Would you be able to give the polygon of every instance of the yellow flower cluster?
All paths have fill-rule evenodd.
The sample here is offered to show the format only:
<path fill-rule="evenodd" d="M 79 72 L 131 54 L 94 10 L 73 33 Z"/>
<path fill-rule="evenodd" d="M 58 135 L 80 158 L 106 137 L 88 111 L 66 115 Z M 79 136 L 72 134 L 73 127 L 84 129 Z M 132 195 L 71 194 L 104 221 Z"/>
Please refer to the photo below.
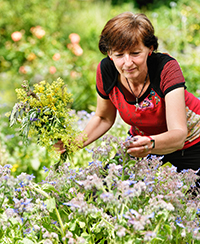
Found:
<path fill-rule="evenodd" d="M 80 145 L 76 145 L 70 142 L 74 141 L 78 133 L 77 129 L 75 126 L 76 117 L 69 112 L 71 111 L 70 107 L 72 103 L 72 95 L 68 93 L 67 88 L 64 83 L 62 79 L 58 78 L 57 80 L 52 82 L 51 84 L 45 81 L 41 81 L 33 86 L 33 91 L 31 91 L 29 86 L 27 82 L 24 83 L 21 89 L 16 89 L 17 97 L 21 104 L 24 104 L 22 119 L 21 127 L 21 131 L 23 135 L 28 138 L 36 136 L 39 144 L 47 148 L 52 150 L 52 144 L 55 143 L 55 140 L 62 140 L 67 149 L 69 154 L 77 150 Z"/>
<path fill-rule="evenodd" d="M 17 89 L 15 90 L 17 95 L 17 99 L 25 103 L 27 100 L 27 93 L 23 90 L 25 89 Z"/>

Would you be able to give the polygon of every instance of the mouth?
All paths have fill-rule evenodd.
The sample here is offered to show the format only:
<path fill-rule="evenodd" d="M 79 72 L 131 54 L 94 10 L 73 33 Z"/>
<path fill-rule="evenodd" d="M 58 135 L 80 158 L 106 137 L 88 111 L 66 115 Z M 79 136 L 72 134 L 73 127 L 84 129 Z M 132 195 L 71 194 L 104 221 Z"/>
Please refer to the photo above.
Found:
<path fill-rule="evenodd" d="M 124 71 L 128 73 L 133 73 L 131 72 L 135 71 L 136 68 L 131 68 L 133 69 L 125 69 Z"/>

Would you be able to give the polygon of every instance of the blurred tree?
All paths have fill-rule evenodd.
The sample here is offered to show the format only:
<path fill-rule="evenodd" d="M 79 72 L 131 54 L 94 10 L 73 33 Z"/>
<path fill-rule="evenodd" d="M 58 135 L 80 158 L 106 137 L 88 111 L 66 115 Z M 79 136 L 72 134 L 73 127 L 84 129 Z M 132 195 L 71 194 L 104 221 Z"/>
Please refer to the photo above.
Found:
<path fill-rule="evenodd" d="M 135 8 L 136 7 L 140 9 L 144 7 L 148 9 L 151 9 L 156 8 L 163 5 L 168 5 L 169 7 L 170 2 L 172 2 L 172 0 L 111 0 L 112 5 L 119 5 L 125 3 L 131 3 L 131 2 L 135 4 Z M 173 2 L 177 2 L 179 0 L 174 0 Z"/>

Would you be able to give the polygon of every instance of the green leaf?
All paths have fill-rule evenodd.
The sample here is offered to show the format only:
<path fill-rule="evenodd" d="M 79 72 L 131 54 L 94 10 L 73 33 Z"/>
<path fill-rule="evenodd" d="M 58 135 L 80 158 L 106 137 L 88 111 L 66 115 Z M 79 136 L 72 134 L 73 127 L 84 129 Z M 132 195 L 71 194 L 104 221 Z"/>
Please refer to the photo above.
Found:
<path fill-rule="evenodd" d="M 131 160 L 130 161 L 129 160 L 127 164 L 129 167 L 133 167 L 136 163 L 136 160 Z"/>
<path fill-rule="evenodd" d="M 156 237 L 152 239 L 151 242 L 153 243 L 155 241 L 162 241 L 163 243 L 164 239 L 159 237 Z M 162 242 L 157 242 L 160 243 Z"/>
<path fill-rule="evenodd" d="M 71 222 L 69 226 L 70 231 L 74 231 L 76 228 L 76 221 L 72 222 Z"/>
<path fill-rule="evenodd" d="M 16 122 L 16 114 L 18 110 L 18 104 L 16 103 L 13 108 L 11 112 L 10 119 L 9 117 L 10 121 L 10 127 L 12 127 Z"/>
<path fill-rule="evenodd" d="M 24 238 L 23 241 L 24 244 L 34 244 L 36 243 L 27 238 Z"/>
<path fill-rule="evenodd" d="M 168 167 L 172 167 L 172 164 L 169 162 L 166 163 L 159 167 L 165 168 L 164 167 L 170 166 Z"/>
<path fill-rule="evenodd" d="M 35 155 L 35 157 L 33 157 L 30 161 L 32 167 L 36 172 L 38 170 L 41 164 L 40 159 L 39 161 L 38 155 Z"/>
<path fill-rule="evenodd" d="M 170 225 L 166 224 L 162 227 L 164 227 L 164 229 L 166 229 L 168 234 L 169 234 L 171 238 L 172 234 L 172 227 Z"/>
<path fill-rule="evenodd" d="M 101 213 L 99 212 L 93 212 L 95 213 L 91 213 L 90 216 L 95 219 L 101 217 Z"/>
<path fill-rule="evenodd" d="M 86 241 L 89 241 L 91 237 L 91 235 L 85 232 L 81 234 L 81 238 L 82 236 Z M 87 243 L 89 242 L 85 242 Z"/>
<path fill-rule="evenodd" d="M 32 119 L 36 118 L 37 115 L 35 111 L 31 113 L 30 116 L 30 120 L 34 120 Z"/>
<path fill-rule="evenodd" d="M 78 220 L 78 223 L 82 229 L 83 228 L 85 227 L 85 222 L 79 221 Z"/>
<path fill-rule="evenodd" d="M 97 243 L 101 244 L 104 244 L 107 239 L 108 238 L 104 238 L 99 242 Z"/>
<path fill-rule="evenodd" d="M 55 188 L 53 185 L 46 183 L 42 185 L 42 190 L 46 191 L 44 192 L 49 192 L 53 191 L 54 192 L 59 193 Z"/>
<path fill-rule="evenodd" d="M 69 223 L 65 223 L 64 226 L 64 230 L 66 231 L 69 227 Z"/>
<path fill-rule="evenodd" d="M 12 225 L 18 224 L 20 222 L 16 220 L 16 218 L 11 217 L 9 220 L 10 223 L 12 223 Z"/>
<path fill-rule="evenodd" d="M 19 115 L 21 118 L 24 112 L 22 108 L 19 113 Z"/>
<path fill-rule="evenodd" d="M 47 207 L 47 208 L 49 212 L 53 212 L 53 211 L 56 207 L 56 205 L 55 198 L 52 198 L 45 200 L 45 202 L 44 202 Z"/>

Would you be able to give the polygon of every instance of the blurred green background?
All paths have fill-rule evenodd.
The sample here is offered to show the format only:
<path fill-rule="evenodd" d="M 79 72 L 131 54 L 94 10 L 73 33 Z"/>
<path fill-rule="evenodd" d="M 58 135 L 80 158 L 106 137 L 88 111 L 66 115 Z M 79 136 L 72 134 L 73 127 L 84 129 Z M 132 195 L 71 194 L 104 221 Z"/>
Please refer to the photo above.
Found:
<path fill-rule="evenodd" d="M 98 41 L 100 33 L 107 20 L 124 11 L 141 12 L 146 14 L 154 25 L 156 34 L 159 39 L 159 51 L 168 53 L 177 59 L 183 71 L 188 90 L 198 97 L 200 96 L 200 6 L 199 0 L 179 0 L 175 1 L 163 0 L 85 0 L 46 0 L 42 1 L 36 0 L 1 0 L 0 5 L 0 108 L 0 160 L 1 164 L 9 163 L 13 164 L 13 173 L 18 173 L 24 171 L 35 174 L 40 178 L 43 166 L 48 166 L 52 164 L 52 160 L 44 149 L 38 149 L 36 145 L 32 144 L 28 147 L 24 147 L 18 134 L 18 129 L 9 127 L 8 118 L 4 116 L 6 112 L 10 111 L 16 101 L 15 88 L 19 88 L 23 80 L 28 80 L 33 84 L 43 80 L 52 81 L 60 77 L 64 80 L 68 87 L 68 91 L 72 93 L 74 101 L 73 108 L 77 111 L 85 110 L 89 113 L 95 110 L 96 101 L 95 78 L 96 68 L 103 56 L 98 49 Z M 74 42 L 72 33 L 78 34 L 80 40 Z M 78 163 L 83 155 L 79 155 Z"/>

